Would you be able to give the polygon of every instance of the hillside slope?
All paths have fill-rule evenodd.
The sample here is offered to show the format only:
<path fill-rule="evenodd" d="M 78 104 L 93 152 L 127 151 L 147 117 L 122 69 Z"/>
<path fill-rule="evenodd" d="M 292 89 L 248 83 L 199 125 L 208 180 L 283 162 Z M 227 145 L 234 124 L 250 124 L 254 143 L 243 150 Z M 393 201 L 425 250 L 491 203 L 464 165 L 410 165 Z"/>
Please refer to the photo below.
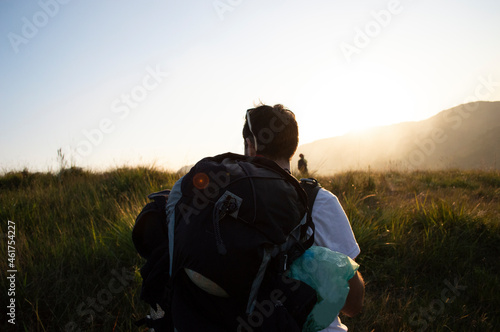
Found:
<path fill-rule="evenodd" d="M 499 155 L 500 137 L 500 102 L 476 102 L 458 106 L 441 112 L 434 116 L 425 120 L 416 122 L 406 122 L 393 125 L 371 128 L 361 132 L 321 140 L 299 146 L 298 153 L 304 153 L 308 161 L 310 170 L 325 174 L 352 169 L 365 169 L 369 167 L 376 169 L 396 168 L 401 169 L 438 169 L 449 168 L 472 169 L 500 169 Z M 293 159 L 293 165 L 297 164 L 297 159 Z"/>

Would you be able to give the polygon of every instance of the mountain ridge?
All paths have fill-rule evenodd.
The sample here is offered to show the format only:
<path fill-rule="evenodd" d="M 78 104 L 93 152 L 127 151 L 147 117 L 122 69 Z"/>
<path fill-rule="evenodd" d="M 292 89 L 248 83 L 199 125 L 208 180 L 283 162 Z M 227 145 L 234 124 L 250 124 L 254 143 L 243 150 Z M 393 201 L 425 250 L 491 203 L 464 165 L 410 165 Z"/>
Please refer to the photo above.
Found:
<path fill-rule="evenodd" d="M 500 143 L 500 101 L 492 102 L 480 101 L 460 105 L 440 112 L 432 117 L 419 121 L 410 121 L 389 125 L 368 128 L 359 132 L 353 132 L 340 136 L 332 137 L 319 140 L 299 146 L 296 155 L 303 153 L 308 161 L 309 171 L 320 174 L 326 174 L 355 169 L 367 169 L 386 170 L 391 167 L 403 170 L 456 168 L 461 169 L 500 169 L 497 162 Z M 291 164 L 296 166 L 298 158 L 294 157 Z"/>

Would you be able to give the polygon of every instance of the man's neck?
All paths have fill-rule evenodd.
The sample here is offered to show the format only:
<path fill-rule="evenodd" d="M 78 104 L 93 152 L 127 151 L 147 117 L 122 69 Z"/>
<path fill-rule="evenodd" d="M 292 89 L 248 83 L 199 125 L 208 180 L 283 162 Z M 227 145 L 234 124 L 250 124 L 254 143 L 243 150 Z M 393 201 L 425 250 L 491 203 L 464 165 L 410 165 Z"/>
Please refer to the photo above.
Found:
<path fill-rule="evenodd" d="M 290 161 L 285 159 L 281 159 L 279 160 L 274 160 L 280 167 L 286 170 L 290 171 Z"/>
<path fill-rule="evenodd" d="M 255 154 L 256 153 L 249 153 L 245 152 L 245 155 L 250 156 L 258 156 L 267 158 L 273 161 L 279 165 L 282 168 L 290 172 L 290 160 L 286 159 L 275 159 L 267 157 L 267 156 Z"/>

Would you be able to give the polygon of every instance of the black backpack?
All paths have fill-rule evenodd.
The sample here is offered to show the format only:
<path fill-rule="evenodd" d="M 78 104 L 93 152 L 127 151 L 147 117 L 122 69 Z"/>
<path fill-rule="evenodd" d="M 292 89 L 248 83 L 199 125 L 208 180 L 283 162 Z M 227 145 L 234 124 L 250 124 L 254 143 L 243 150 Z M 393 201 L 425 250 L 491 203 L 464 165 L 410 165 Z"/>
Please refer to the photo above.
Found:
<path fill-rule="evenodd" d="M 146 206 L 137 218 L 133 233 L 133 238 L 137 251 L 148 260 L 141 270 L 143 281 L 140 298 L 152 306 L 152 314 L 139 322 L 160 331 L 173 331 L 173 320 L 178 331 L 299 331 L 317 300 L 315 291 L 303 282 L 285 277 L 287 267 L 313 243 L 314 226 L 307 210 L 311 208 L 320 186 L 314 179 L 302 179 L 300 183 L 275 163 L 265 158 L 225 154 L 204 159 L 197 163 L 182 181 L 182 195 L 175 208 L 175 223 L 166 228 L 165 202 L 168 197 L 168 191 L 151 194 L 153 201 Z M 220 285 L 231 297 L 225 298 L 212 296 L 196 287 L 186 275 L 184 268 L 192 269 Z M 169 250 L 168 231 L 174 234 Z"/>
<path fill-rule="evenodd" d="M 170 277 L 169 270 L 168 235 L 166 221 L 166 204 L 170 190 L 158 191 L 147 196 L 152 201 L 146 204 L 136 219 L 132 233 L 132 238 L 136 251 L 147 261 L 140 270 L 141 276 L 143 280 L 141 290 L 140 299 L 150 305 L 151 309 L 150 315 L 148 315 L 144 318 L 134 323 L 138 326 L 145 325 L 153 329 L 157 332 L 168 331 L 173 331 L 173 327 L 170 312 L 170 298 L 168 290 Z"/>

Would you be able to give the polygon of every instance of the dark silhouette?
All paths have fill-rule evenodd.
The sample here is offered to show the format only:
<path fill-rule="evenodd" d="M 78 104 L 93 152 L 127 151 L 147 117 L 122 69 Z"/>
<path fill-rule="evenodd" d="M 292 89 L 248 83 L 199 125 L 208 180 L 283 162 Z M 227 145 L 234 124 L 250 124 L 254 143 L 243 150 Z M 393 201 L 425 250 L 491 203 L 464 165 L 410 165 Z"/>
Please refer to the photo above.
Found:
<path fill-rule="evenodd" d="M 300 158 L 298 162 L 298 168 L 300 172 L 302 175 L 306 175 L 308 174 L 307 161 L 308 160 L 304 159 L 304 155 L 302 154 L 299 155 Z"/>

